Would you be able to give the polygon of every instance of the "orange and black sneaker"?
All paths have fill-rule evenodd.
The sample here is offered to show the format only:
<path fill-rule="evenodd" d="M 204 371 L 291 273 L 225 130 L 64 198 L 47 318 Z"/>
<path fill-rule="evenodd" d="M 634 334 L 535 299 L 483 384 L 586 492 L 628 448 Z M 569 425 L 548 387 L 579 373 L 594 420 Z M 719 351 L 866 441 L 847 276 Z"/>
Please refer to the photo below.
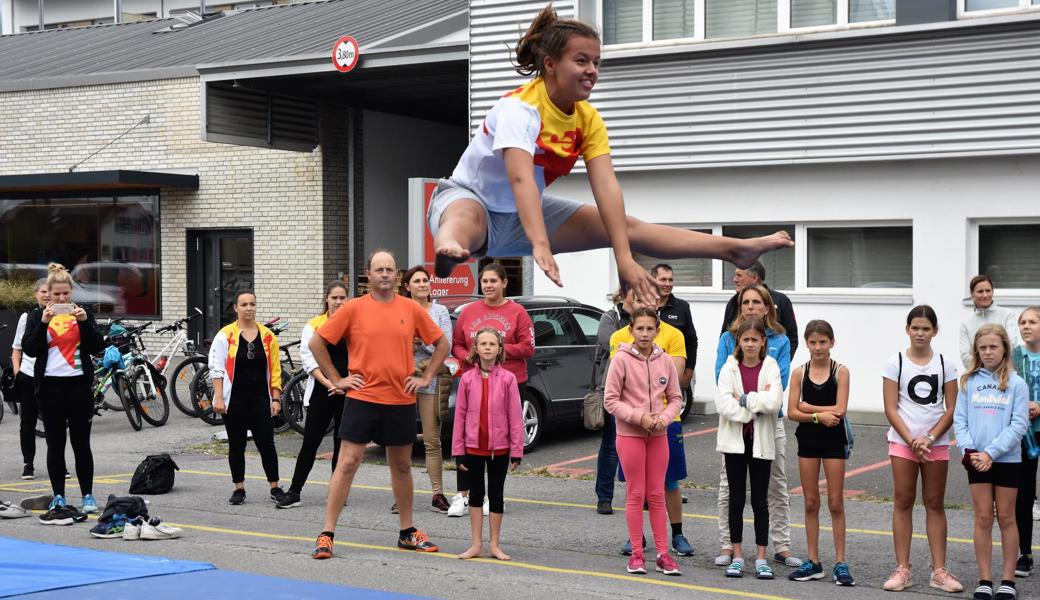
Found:
<path fill-rule="evenodd" d="M 440 548 L 432 543 L 423 531 L 413 529 L 410 533 L 404 536 L 400 536 L 398 540 L 398 547 L 405 549 L 421 552 L 438 552 Z"/>
<path fill-rule="evenodd" d="M 326 533 L 322 533 L 317 539 L 316 546 L 312 552 L 312 558 L 317 559 L 327 559 L 333 557 L 333 538 Z"/>

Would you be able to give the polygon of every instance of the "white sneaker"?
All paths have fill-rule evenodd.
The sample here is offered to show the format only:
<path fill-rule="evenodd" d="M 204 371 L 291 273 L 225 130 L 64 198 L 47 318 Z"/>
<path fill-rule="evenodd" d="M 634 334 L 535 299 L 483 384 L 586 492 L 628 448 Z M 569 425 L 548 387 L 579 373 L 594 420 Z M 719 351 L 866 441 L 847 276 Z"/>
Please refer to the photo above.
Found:
<path fill-rule="evenodd" d="M 0 518 L 9 519 L 28 517 L 32 514 L 29 511 L 22 508 L 20 506 L 16 506 L 9 502 L 3 501 L 5 502 L 0 502 Z"/>
<path fill-rule="evenodd" d="M 153 518 L 148 522 L 141 524 L 140 537 L 143 540 L 160 540 L 179 538 L 183 533 L 182 529 L 164 524 L 157 518 Z"/>
<path fill-rule="evenodd" d="M 467 496 L 464 496 L 460 493 L 456 493 L 452 498 L 450 506 L 447 512 L 448 517 L 462 517 L 468 512 L 469 500 Z"/>
<path fill-rule="evenodd" d="M 488 516 L 489 514 L 489 503 L 486 497 L 483 504 L 482 511 L 484 516 Z"/>
<path fill-rule="evenodd" d="M 1032 517 L 1034 521 L 1040 521 L 1040 502 L 1037 501 L 1039 500 L 1035 500 L 1032 509 Z"/>
<path fill-rule="evenodd" d="M 126 541 L 135 541 L 141 539 L 141 533 L 143 522 L 143 518 L 138 517 L 126 522 L 124 527 L 123 538 Z"/>

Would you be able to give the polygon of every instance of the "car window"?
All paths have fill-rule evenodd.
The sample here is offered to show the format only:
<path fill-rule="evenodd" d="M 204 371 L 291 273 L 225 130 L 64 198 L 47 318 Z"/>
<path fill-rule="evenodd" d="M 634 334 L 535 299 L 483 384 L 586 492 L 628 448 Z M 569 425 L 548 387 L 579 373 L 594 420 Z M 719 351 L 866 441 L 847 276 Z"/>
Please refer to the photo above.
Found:
<path fill-rule="evenodd" d="M 567 311 L 560 309 L 547 309 L 530 311 L 534 331 L 536 347 L 559 346 L 574 346 L 583 344 L 582 336 L 576 331 L 572 321 L 568 318 Z"/>
<path fill-rule="evenodd" d="M 591 345 L 595 344 L 598 334 L 600 315 L 594 313 L 581 310 L 576 310 L 571 313 L 579 328 L 584 335 L 586 340 L 586 344 Z"/>

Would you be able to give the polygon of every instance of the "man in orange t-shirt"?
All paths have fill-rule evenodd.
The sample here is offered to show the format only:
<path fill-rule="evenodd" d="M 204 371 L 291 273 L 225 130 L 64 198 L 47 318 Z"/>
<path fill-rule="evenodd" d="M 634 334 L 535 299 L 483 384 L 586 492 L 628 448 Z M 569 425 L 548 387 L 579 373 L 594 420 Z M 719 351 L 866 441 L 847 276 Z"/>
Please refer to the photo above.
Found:
<path fill-rule="evenodd" d="M 385 447 L 395 499 L 399 508 L 400 531 L 398 547 L 432 553 L 439 549 L 412 522 L 413 489 L 411 458 L 416 428 L 416 390 L 428 386 L 450 350 L 450 342 L 424 309 L 416 301 L 396 295 L 397 269 L 393 255 L 386 251 L 376 251 L 368 259 L 368 277 L 373 289 L 369 294 L 346 303 L 320 327 L 308 345 L 324 375 L 346 394 L 339 436 L 341 440 L 340 457 L 330 482 L 324 528 L 312 553 L 313 558 L 331 558 L 335 527 L 355 474 L 362 461 L 366 444 L 374 442 Z M 325 343 L 335 345 L 346 339 L 351 371 L 344 377 L 335 369 Z M 413 345 L 414 338 L 421 338 L 426 345 L 435 344 L 435 350 L 423 375 L 415 375 Z"/>

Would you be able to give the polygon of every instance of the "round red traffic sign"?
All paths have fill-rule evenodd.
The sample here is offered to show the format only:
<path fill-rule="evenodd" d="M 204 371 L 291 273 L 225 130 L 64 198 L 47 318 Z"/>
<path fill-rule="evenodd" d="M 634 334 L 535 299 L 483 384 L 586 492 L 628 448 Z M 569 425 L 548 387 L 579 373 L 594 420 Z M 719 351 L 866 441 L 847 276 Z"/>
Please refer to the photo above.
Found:
<path fill-rule="evenodd" d="M 360 49 L 357 41 L 351 36 L 343 36 L 334 44 L 332 56 L 332 61 L 336 69 L 341 72 L 349 72 L 355 67 L 358 61 L 360 53 Z"/>

